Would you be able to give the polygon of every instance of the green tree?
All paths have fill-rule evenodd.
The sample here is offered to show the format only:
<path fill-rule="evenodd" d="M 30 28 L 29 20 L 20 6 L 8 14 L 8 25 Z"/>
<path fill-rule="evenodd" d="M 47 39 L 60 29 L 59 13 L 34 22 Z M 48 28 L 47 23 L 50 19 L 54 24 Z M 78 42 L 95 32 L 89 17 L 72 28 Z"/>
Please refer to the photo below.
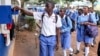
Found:
<path fill-rule="evenodd" d="M 54 1 L 52 0 L 39 0 L 39 2 L 43 2 L 44 3 L 48 1 Z"/>
<path fill-rule="evenodd" d="M 88 0 L 92 3 L 92 7 L 94 7 L 94 2 L 98 1 L 96 0 Z"/>
<path fill-rule="evenodd" d="M 24 3 L 30 0 L 21 0 L 21 7 L 23 8 L 24 7 Z"/>
<path fill-rule="evenodd" d="M 48 1 L 53 1 L 55 3 L 59 2 L 59 0 L 39 0 L 39 2 L 43 2 L 44 3 Z"/>
<path fill-rule="evenodd" d="M 68 8 L 70 4 L 70 2 L 75 1 L 73 0 L 65 0 L 67 4 Z"/>

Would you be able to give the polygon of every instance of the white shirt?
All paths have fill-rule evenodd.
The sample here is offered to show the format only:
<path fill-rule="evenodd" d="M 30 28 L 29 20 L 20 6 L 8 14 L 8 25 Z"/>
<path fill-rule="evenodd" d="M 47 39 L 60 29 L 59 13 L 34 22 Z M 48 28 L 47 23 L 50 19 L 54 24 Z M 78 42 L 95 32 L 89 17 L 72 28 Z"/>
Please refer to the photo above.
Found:
<path fill-rule="evenodd" d="M 58 18 L 56 23 L 56 19 L 55 16 L 57 16 L 53 13 L 49 18 L 49 15 L 46 13 L 45 13 L 43 18 L 43 22 L 41 28 L 42 26 L 41 30 L 41 34 L 45 35 L 46 36 L 56 35 L 56 27 L 61 27 L 62 26 L 61 19 L 57 14 L 58 17 L 56 18 Z M 43 12 L 33 12 L 34 18 L 35 19 L 42 20 L 42 18 Z"/>

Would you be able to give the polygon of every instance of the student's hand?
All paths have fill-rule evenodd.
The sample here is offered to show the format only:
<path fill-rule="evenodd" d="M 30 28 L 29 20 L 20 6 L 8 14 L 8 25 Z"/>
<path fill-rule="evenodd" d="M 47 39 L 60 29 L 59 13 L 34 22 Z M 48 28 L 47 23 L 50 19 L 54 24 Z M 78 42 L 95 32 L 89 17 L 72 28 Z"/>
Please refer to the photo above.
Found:
<path fill-rule="evenodd" d="M 90 23 L 88 22 L 85 22 L 81 23 L 81 25 L 88 25 Z"/>
<path fill-rule="evenodd" d="M 88 22 L 83 23 L 86 25 L 87 25 L 91 24 Z"/>
<path fill-rule="evenodd" d="M 21 8 L 17 6 L 16 7 L 15 5 L 14 10 L 21 10 Z"/>
<path fill-rule="evenodd" d="M 56 44 L 56 51 L 58 51 L 60 46 L 59 44 Z"/>
<path fill-rule="evenodd" d="M 4 37 L 7 37 L 7 34 L 3 34 Z"/>

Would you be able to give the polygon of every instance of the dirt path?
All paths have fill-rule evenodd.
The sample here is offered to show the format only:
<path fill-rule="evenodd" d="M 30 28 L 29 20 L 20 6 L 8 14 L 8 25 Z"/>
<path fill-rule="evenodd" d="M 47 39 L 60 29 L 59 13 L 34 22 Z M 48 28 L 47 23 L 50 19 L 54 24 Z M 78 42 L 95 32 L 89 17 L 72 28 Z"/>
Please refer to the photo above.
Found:
<path fill-rule="evenodd" d="M 38 49 L 39 51 L 39 47 L 36 48 L 35 42 L 35 38 L 34 33 L 25 31 L 21 32 L 18 32 L 17 37 L 15 43 L 14 55 L 12 56 L 39 56 L 39 54 L 37 53 L 39 53 Z M 96 44 L 94 48 L 91 48 L 89 56 L 98 56 L 96 55 L 97 49 L 97 44 Z M 75 33 L 73 33 L 72 36 L 72 46 L 75 50 L 76 46 L 76 40 Z M 83 54 L 85 53 L 83 51 L 84 47 L 83 49 L 84 45 L 82 43 L 81 48 L 81 52 L 77 55 L 73 55 L 76 56 L 85 56 Z M 59 51 L 56 52 L 56 56 L 63 56 L 62 51 L 60 48 Z M 99 35 L 97 39 L 96 40 L 98 44 L 99 39 L 100 40 L 99 36 L 100 38 L 100 33 L 99 34 Z M 99 28 L 99 33 L 100 31 L 100 30 Z"/>

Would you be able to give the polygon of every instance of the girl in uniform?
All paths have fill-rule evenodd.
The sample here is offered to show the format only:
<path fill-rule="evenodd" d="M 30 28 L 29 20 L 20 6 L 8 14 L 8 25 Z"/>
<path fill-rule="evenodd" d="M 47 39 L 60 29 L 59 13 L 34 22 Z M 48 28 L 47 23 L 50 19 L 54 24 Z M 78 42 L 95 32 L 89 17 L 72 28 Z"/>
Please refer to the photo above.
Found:
<path fill-rule="evenodd" d="M 71 47 L 71 36 L 70 31 L 72 27 L 72 23 L 69 17 L 65 15 L 65 9 L 63 8 L 61 8 L 59 12 L 59 14 L 61 18 L 62 23 L 61 32 L 61 43 L 64 55 L 65 56 L 67 56 L 66 51 L 69 50 L 70 52 L 69 56 L 72 56 L 73 54 L 73 49 Z"/>
<path fill-rule="evenodd" d="M 96 25 L 96 20 L 95 20 L 91 18 L 91 20 L 93 23 L 88 22 L 90 17 L 90 14 L 88 13 L 89 11 L 88 12 L 88 7 L 84 7 L 83 10 L 83 14 L 79 16 L 78 21 L 77 22 L 79 26 L 76 28 L 78 29 L 77 32 L 77 49 L 76 54 L 80 53 L 79 52 L 81 42 L 84 42 L 85 44 L 85 56 L 88 56 L 89 52 L 89 47 L 92 42 L 92 37 L 87 36 L 85 33 L 85 26 L 88 25 Z"/>

